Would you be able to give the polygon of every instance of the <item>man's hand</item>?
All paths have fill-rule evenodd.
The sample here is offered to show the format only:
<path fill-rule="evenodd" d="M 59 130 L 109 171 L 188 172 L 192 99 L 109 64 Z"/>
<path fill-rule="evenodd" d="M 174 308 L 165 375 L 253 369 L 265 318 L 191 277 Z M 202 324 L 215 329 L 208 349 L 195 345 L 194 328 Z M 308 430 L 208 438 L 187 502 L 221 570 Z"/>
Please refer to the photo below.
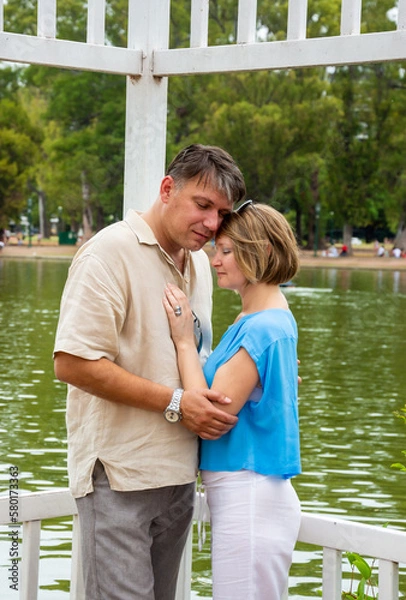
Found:
<path fill-rule="evenodd" d="M 214 440 L 219 438 L 226 433 L 237 423 L 238 419 L 236 416 L 229 414 L 213 406 L 212 402 L 216 402 L 222 404 L 226 404 L 230 403 L 230 399 L 223 394 L 214 390 L 205 389 L 201 390 L 190 390 L 184 392 L 181 402 L 182 419 L 181 423 L 188 429 L 203 439 Z"/>

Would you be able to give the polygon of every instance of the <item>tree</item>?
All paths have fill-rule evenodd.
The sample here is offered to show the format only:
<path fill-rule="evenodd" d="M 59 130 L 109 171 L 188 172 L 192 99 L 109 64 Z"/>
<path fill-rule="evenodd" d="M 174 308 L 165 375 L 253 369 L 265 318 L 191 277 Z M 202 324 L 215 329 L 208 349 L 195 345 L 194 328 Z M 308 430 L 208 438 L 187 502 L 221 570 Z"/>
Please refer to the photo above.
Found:
<path fill-rule="evenodd" d="M 39 130 L 31 126 L 27 115 L 18 101 L 12 101 L 4 98 L 0 103 L 0 227 L 8 227 L 10 219 L 18 220 L 21 211 L 26 204 L 28 197 L 28 190 L 27 185 L 32 175 L 32 170 L 38 151 L 38 147 L 41 141 L 41 134 Z"/>
<path fill-rule="evenodd" d="M 111 214 L 114 218 L 121 214 L 124 154 L 125 84 L 124 77 L 30 66 L 23 70 L 23 84 L 41 105 L 42 128 L 52 132 L 55 138 L 47 140 L 31 182 L 40 195 L 47 197 L 51 210 L 56 210 L 65 195 L 69 199 L 69 215 L 72 226 L 76 228 L 82 213 L 85 224 L 94 222 L 96 229 L 104 226 Z M 81 0 L 67 0 L 58 9 L 58 37 L 84 41 L 86 32 L 86 3 Z M 8 21 L 7 29 L 33 34 L 35 28 L 35 11 L 32 1 L 9 0 L 5 17 Z M 107 11 L 106 30 L 116 43 L 122 42 L 125 35 L 125 24 L 122 20 L 126 3 L 122 0 L 109 4 Z M 111 15 L 110 4 L 120 18 L 112 20 Z M 78 195 L 79 203 L 72 200 L 73 189 Z"/>
<path fill-rule="evenodd" d="M 335 129 L 333 141 L 328 158 L 329 180 L 328 184 L 331 207 L 344 226 L 346 234 L 343 241 L 351 248 L 351 239 L 352 225 L 365 225 L 378 219 L 391 203 L 391 195 L 397 184 L 393 173 L 388 177 L 387 165 L 388 161 L 387 153 L 389 148 L 397 155 L 399 119 L 401 112 L 395 109 L 399 104 L 395 97 L 399 92 L 396 85 L 399 81 L 399 68 L 389 63 L 363 66 L 353 66 L 337 69 L 332 78 L 333 93 L 343 100 L 343 113 Z"/>

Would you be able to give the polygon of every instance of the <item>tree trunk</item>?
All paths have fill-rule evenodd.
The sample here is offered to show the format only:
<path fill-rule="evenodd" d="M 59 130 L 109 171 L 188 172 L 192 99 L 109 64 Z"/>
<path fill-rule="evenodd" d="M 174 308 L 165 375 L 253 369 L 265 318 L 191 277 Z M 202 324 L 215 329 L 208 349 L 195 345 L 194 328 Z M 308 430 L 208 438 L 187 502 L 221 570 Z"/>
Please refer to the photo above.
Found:
<path fill-rule="evenodd" d="M 48 220 L 46 216 L 46 193 L 42 190 L 37 190 L 39 206 L 39 231 L 42 238 L 50 238 L 50 228 Z"/>
<path fill-rule="evenodd" d="M 349 255 L 352 255 L 352 244 L 351 242 L 353 234 L 353 226 L 347 223 L 345 223 L 343 229 L 343 245 L 347 246 L 347 251 Z"/>
<path fill-rule="evenodd" d="M 397 247 L 403 250 L 406 250 L 406 204 L 403 208 L 401 217 L 399 223 L 394 241 L 394 247 Z"/>
<path fill-rule="evenodd" d="M 314 248 L 315 236 L 315 210 L 314 206 L 310 206 L 309 209 L 307 223 L 307 229 L 308 231 L 306 248 L 308 249 L 312 249 Z"/>
<path fill-rule="evenodd" d="M 96 216 L 96 231 L 99 231 L 104 228 L 105 224 L 103 207 L 99 206 L 97 207 Z"/>
<path fill-rule="evenodd" d="M 301 207 L 297 205 L 296 207 L 295 226 L 295 230 L 296 238 L 299 244 L 302 245 L 302 212 Z"/>
<path fill-rule="evenodd" d="M 319 216 L 320 212 L 319 191 L 319 182 L 318 180 L 319 172 L 317 168 L 311 173 L 310 189 L 313 200 L 313 205 L 310 207 L 308 219 L 308 238 L 307 249 L 313 249 L 316 253 L 320 245 Z"/>
<path fill-rule="evenodd" d="M 82 214 L 83 222 L 83 242 L 87 241 L 92 237 L 93 231 L 93 221 L 92 210 L 90 204 L 90 185 L 87 179 L 87 175 L 85 171 L 82 171 L 81 175 L 82 187 L 83 210 Z"/>

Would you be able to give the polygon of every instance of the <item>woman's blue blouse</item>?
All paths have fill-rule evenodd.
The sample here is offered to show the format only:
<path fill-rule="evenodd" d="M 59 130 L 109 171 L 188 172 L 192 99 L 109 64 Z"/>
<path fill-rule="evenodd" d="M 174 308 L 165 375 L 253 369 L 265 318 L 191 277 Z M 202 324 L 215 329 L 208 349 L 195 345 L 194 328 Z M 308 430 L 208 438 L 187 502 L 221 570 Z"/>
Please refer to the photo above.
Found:
<path fill-rule="evenodd" d="M 241 348 L 245 349 L 256 364 L 261 386 L 257 388 L 238 414 L 238 422 L 232 430 L 217 440 L 212 441 L 206 440 L 201 441 L 200 469 L 214 471 L 235 471 L 243 469 L 251 470 L 261 474 L 289 478 L 301 472 L 300 456 L 298 409 L 297 325 L 291 311 L 282 309 L 271 309 L 246 315 L 227 329 L 216 348 L 209 357 L 204 368 L 205 377 L 210 387 L 217 370 Z"/>

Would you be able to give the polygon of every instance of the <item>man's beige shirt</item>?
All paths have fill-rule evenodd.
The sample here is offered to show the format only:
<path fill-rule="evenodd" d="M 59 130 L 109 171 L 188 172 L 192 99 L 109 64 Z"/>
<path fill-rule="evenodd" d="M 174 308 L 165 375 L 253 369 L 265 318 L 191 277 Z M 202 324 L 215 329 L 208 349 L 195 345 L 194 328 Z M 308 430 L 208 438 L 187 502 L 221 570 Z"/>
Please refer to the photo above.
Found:
<path fill-rule="evenodd" d="M 176 284 L 188 295 L 192 308 L 201 321 L 203 333 L 202 363 L 207 358 L 211 347 L 212 278 L 208 258 L 204 251 L 189 253 L 184 274 L 180 273 L 170 257 L 159 245 L 151 229 L 137 213 L 131 209 L 124 220 L 104 229 L 78 250 L 71 266 L 63 295 L 54 352 L 62 351 L 89 360 L 95 360 L 105 357 L 134 374 L 173 388 L 180 387 L 176 355 L 162 301 L 165 285 L 169 282 Z M 181 425 L 167 423 L 162 414 L 104 400 L 68 385 L 67 411 L 68 449 L 68 467 L 71 491 L 74 497 L 81 497 L 93 491 L 92 472 L 97 458 L 103 463 L 112 489 L 122 491 L 138 490 L 185 484 L 195 480 L 197 467 L 197 438 Z"/>

